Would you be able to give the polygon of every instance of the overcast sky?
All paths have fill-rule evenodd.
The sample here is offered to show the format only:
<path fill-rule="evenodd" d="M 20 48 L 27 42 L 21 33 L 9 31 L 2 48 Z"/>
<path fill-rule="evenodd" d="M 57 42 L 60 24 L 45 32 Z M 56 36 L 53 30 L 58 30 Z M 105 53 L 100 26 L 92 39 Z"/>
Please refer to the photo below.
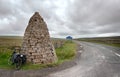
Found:
<path fill-rule="evenodd" d="M 51 38 L 52 37 L 62 37 L 62 38 L 67 36 L 70 35 L 74 37 L 94 37 L 113 36 L 119 36 L 120 34 L 120 0 L 0 0 L 0 35 L 9 35 L 14 36 L 12 35 L 23 36 L 24 34 L 25 29 L 27 26 L 28 22 L 30 18 L 34 13 L 36 11 L 38 11 L 45 21 L 47 23 Z"/>

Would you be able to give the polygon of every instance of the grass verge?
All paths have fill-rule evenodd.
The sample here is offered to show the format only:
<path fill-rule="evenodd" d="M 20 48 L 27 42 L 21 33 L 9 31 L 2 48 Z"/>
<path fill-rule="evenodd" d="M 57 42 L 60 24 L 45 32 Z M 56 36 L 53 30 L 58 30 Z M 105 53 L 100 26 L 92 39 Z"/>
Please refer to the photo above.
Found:
<path fill-rule="evenodd" d="M 59 60 L 55 63 L 49 64 L 26 64 L 22 66 L 22 69 L 26 70 L 31 69 L 38 69 L 47 67 L 51 67 L 61 64 L 66 61 L 72 60 L 74 57 L 76 53 L 76 44 L 74 42 L 70 41 L 66 41 L 62 47 L 58 48 L 56 48 L 56 52 L 58 59 Z M 9 69 L 14 69 L 14 65 L 8 65 L 8 60 L 11 53 L 11 50 L 7 50 L 6 52 L 0 52 L 0 68 Z"/>
<path fill-rule="evenodd" d="M 14 67 L 8 64 L 8 59 L 9 59 L 11 53 L 11 50 L 10 49 L 5 49 L 6 51 L 0 52 L 0 68 L 11 69 Z M 2 48 L 3 49 L 3 48 Z M 6 52 L 7 51 L 7 52 Z"/>

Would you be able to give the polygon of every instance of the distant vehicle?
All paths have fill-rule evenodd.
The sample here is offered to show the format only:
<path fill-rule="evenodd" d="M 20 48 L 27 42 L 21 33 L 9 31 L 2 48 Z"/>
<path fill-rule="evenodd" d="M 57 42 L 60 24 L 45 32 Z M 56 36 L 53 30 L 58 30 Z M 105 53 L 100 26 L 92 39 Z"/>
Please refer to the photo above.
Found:
<path fill-rule="evenodd" d="M 72 40 L 73 39 L 72 36 L 67 36 L 66 39 L 68 40 Z"/>

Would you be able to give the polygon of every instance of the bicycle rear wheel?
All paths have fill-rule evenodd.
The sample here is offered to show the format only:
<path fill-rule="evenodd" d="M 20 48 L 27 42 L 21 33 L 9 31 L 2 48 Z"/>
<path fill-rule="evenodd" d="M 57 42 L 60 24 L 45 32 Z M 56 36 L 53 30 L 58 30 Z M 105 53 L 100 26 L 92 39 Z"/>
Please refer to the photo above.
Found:
<path fill-rule="evenodd" d="M 16 61 L 18 62 L 15 63 L 15 67 L 18 71 L 21 67 L 22 63 L 22 60 L 19 56 L 19 59 L 18 57 Z"/>

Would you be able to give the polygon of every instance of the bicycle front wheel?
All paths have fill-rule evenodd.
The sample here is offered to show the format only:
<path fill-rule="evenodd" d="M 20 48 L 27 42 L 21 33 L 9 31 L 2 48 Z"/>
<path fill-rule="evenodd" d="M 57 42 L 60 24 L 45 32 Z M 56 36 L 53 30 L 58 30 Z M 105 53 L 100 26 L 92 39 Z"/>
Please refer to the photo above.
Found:
<path fill-rule="evenodd" d="M 12 65 L 13 64 L 12 59 L 12 58 L 11 56 L 8 60 L 8 65 Z"/>

